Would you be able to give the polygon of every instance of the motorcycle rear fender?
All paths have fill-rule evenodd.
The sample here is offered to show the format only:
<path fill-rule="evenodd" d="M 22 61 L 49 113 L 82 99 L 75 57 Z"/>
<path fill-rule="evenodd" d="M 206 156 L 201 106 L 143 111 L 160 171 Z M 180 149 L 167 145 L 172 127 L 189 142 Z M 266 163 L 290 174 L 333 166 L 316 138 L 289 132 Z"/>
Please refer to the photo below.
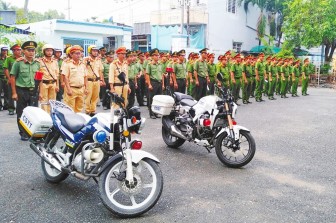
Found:
<path fill-rule="evenodd" d="M 233 129 L 235 136 L 235 140 L 238 140 L 239 138 L 239 134 L 241 130 L 248 132 L 250 132 L 250 130 L 242 126 L 238 125 L 233 125 Z M 227 128 L 222 128 L 220 132 L 217 134 L 215 138 L 217 139 L 222 133 L 226 132 L 228 136 L 230 134 L 230 130 L 229 127 L 225 127 Z"/>

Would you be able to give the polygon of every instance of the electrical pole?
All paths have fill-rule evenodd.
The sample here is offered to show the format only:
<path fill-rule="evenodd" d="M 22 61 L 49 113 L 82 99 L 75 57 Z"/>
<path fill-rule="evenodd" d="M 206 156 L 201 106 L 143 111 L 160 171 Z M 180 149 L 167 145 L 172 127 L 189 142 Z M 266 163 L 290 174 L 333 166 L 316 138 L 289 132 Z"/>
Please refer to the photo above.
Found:
<path fill-rule="evenodd" d="M 24 7 L 24 17 L 28 22 L 28 4 L 29 0 L 25 0 Z"/>
<path fill-rule="evenodd" d="M 190 4 L 188 4 L 187 7 L 187 46 L 189 49 L 190 45 L 190 39 L 189 37 L 190 33 L 190 29 L 189 25 L 190 21 Z"/>
<path fill-rule="evenodd" d="M 68 0 L 68 6 L 66 10 L 68 11 L 68 20 L 70 20 L 70 11 L 71 7 L 70 6 L 70 0 Z"/>
<path fill-rule="evenodd" d="M 186 0 L 180 0 L 181 8 L 181 21 L 180 34 L 183 34 L 184 18 L 184 8 Z"/>

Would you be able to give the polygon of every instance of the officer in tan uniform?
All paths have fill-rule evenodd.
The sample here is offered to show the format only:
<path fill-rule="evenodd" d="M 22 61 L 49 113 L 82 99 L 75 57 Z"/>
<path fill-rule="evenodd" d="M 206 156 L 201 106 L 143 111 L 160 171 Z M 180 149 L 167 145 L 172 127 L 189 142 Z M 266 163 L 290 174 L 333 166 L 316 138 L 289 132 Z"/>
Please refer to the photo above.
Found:
<path fill-rule="evenodd" d="M 50 100 L 56 100 L 56 94 L 59 90 L 59 70 L 58 61 L 52 57 L 54 52 L 54 50 L 53 46 L 49 44 L 45 44 L 42 48 L 42 51 L 44 55 L 44 57 L 40 59 L 40 73 L 41 71 L 43 73 L 43 77 L 41 82 L 40 83 L 39 87 L 40 87 L 39 99 L 42 104 L 41 108 L 49 113 L 50 113 L 50 106 L 46 104 Z"/>
<path fill-rule="evenodd" d="M 122 106 L 126 107 L 128 104 L 128 94 L 130 93 L 130 89 L 128 83 L 129 82 L 128 75 L 128 67 L 127 63 L 125 59 L 126 52 L 126 48 L 124 47 L 119 47 L 116 51 L 117 59 L 111 63 L 109 73 L 109 77 L 110 91 L 116 93 L 120 96 L 121 95 L 124 99 L 124 105 Z M 126 76 L 126 83 L 123 84 L 118 78 L 118 75 L 123 72 Z M 119 107 L 117 105 L 113 103 L 112 105 L 115 109 Z"/>
<path fill-rule="evenodd" d="M 101 59 L 97 56 L 99 56 L 98 48 L 94 45 L 90 45 L 88 48 L 89 56 L 84 58 L 83 61 L 85 65 L 86 63 L 87 79 L 88 83 L 87 87 L 88 93 L 86 96 L 85 101 L 85 111 L 87 115 L 93 116 L 94 115 L 96 111 L 97 103 L 99 99 L 100 86 L 105 85 L 103 73 L 103 65 Z"/>
<path fill-rule="evenodd" d="M 64 77 L 65 86 L 66 92 L 65 103 L 70 107 L 76 112 L 81 112 L 84 106 L 84 94 L 88 93 L 86 88 L 87 84 L 87 77 L 86 64 L 80 60 L 81 56 L 83 50 L 81 46 L 75 45 L 71 47 L 70 54 L 71 60 L 63 65 L 62 74 Z"/>

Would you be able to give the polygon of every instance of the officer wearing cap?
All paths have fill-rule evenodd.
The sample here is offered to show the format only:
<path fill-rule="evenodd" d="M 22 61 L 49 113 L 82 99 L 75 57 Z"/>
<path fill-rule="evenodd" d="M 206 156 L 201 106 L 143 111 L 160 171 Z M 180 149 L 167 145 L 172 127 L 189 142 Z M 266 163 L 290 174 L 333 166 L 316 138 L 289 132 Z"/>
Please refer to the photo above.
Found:
<path fill-rule="evenodd" d="M 35 58 L 35 50 L 37 46 L 37 43 L 33 41 L 27 41 L 22 44 L 22 47 L 24 56 L 22 60 L 18 60 L 14 63 L 10 72 L 11 78 L 12 98 L 17 101 L 17 119 L 19 131 L 20 137 L 21 135 L 21 140 L 28 140 L 28 136 L 24 132 L 22 128 L 19 124 L 19 119 L 23 113 L 23 109 L 28 106 L 37 106 L 37 86 L 34 79 L 35 74 L 40 68 L 40 64 Z"/>
<path fill-rule="evenodd" d="M 268 96 L 269 100 L 276 100 L 276 98 L 274 98 L 274 94 L 276 86 L 277 79 L 278 73 L 278 68 L 276 60 L 276 58 L 271 58 L 271 60 L 270 64 L 268 68 L 269 76 L 269 83 Z"/>
<path fill-rule="evenodd" d="M 187 70 L 187 66 L 185 62 L 185 50 L 183 49 L 178 52 L 178 60 L 177 62 L 173 64 L 174 75 L 174 79 L 176 79 L 176 83 L 174 87 L 176 92 L 179 92 L 185 94 L 186 90 L 186 82 Z"/>
<path fill-rule="evenodd" d="M 299 58 L 298 60 L 296 60 L 293 67 L 292 84 L 292 90 L 291 88 L 292 97 L 298 97 L 297 91 L 300 75 L 300 68 L 301 62 Z"/>
<path fill-rule="evenodd" d="M 242 87 L 243 85 L 242 94 L 243 103 L 246 104 L 253 103 L 249 101 L 249 99 L 251 94 L 253 81 L 254 80 L 253 73 L 254 72 L 253 70 L 254 68 L 252 64 L 251 56 L 250 55 L 245 58 L 244 68 L 245 70 L 246 81 L 247 82 L 243 81 Z"/>
<path fill-rule="evenodd" d="M 175 91 L 174 90 L 178 88 L 177 82 L 176 80 L 176 76 L 174 72 L 173 71 L 168 80 L 168 75 L 164 75 L 162 86 L 162 88 L 165 92 L 165 94 L 171 94 Z M 178 64 L 179 58 L 177 50 L 172 53 L 172 56 L 166 67 L 166 68 L 170 68 L 174 69 L 174 66 L 177 62 Z M 165 70 L 163 70 L 163 73 L 165 73 Z"/>
<path fill-rule="evenodd" d="M 216 64 L 214 62 L 215 55 L 214 53 L 210 53 L 209 55 L 208 53 L 208 69 L 209 79 L 210 81 L 208 87 L 209 85 L 209 89 L 208 93 L 209 95 L 213 95 L 214 93 L 214 86 L 217 79 L 216 76 Z"/>
<path fill-rule="evenodd" d="M 163 81 L 163 85 L 162 88 L 164 92 L 164 94 L 167 94 L 168 96 L 169 92 L 167 90 L 169 89 L 164 87 L 167 86 L 168 86 L 168 76 L 169 76 L 167 72 L 166 73 L 166 69 L 169 65 L 170 68 L 172 65 L 170 60 L 168 60 L 168 57 L 169 53 L 161 53 L 160 56 L 160 61 L 162 69 L 163 77 L 162 76 Z M 170 77 L 172 80 L 173 76 L 173 75 L 171 75 Z M 176 86 L 177 88 L 177 85 Z"/>
<path fill-rule="evenodd" d="M 207 48 L 205 48 L 199 51 L 200 55 L 201 53 L 201 58 L 197 60 L 194 64 L 194 76 L 196 87 L 194 88 L 195 94 L 195 99 L 198 100 L 203 97 L 206 96 L 207 84 L 210 82 L 208 74 L 207 57 Z"/>
<path fill-rule="evenodd" d="M 223 80 L 221 83 L 217 83 L 221 86 L 225 86 L 223 87 L 228 88 L 230 87 L 230 70 L 228 66 L 226 57 L 222 56 L 221 56 L 219 61 L 218 62 L 216 66 L 216 74 L 221 73 L 223 76 Z"/>
<path fill-rule="evenodd" d="M 152 58 L 152 62 L 147 65 L 146 72 L 146 81 L 148 88 L 148 98 L 147 105 L 149 110 L 150 116 L 150 118 L 155 119 L 156 115 L 152 112 L 151 107 L 152 101 L 154 96 L 162 94 L 162 77 L 163 73 L 162 70 L 162 66 L 159 62 L 159 50 L 156 48 L 150 52 L 150 54 Z"/>
<path fill-rule="evenodd" d="M 242 62 L 242 58 L 240 54 L 239 53 L 234 57 L 234 61 L 231 65 L 230 71 L 231 77 L 231 87 L 234 98 L 235 101 L 237 105 L 239 105 L 237 102 L 239 98 L 239 94 L 243 81 L 246 85 L 247 84 L 247 80 L 245 74 L 245 67 L 243 63 Z"/>
<path fill-rule="evenodd" d="M 87 75 L 88 84 L 87 87 L 88 93 L 85 98 L 85 113 L 91 116 L 95 115 L 97 104 L 99 100 L 100 85 L 101 86 L 105 86 L 104 78 L 103 73 L 103 65 L 101 59 L 100 60 L 99 55 L 98 48 L 94 45 L 89 45 L 88 50 L 89 56 L 84 58 L 83 61 L 86 65 Z"/>
<path fill-rule="evenodd" d="M 302 90 L 302 96 L 306 96 L 310 94 L 307 94 L 307 90 L 308 86 L 309 77 L 312 71 L 311 71 L 312 69 L 310 67 L 310 63 L 308 58 L 307 57 L 304 61 L 304 63 L 302 67 L 302 87 L 301 92 Z"/>
<path fill-rule="evenodd" d="M 108 79 L 109 77 L 109 70 L 110 66 L 114 59 L 114 51 L 110 51 L 106 53 L 106 60 L 104 64 L 103 62 L 103 68 L 104 68 L 103 72 L 104 78 L 105 83 L 109 83 Z M 108 95 L 108 91 L 110 91 L 110 85 L 108 84 L 106 84 L 105 88 L 101 88 L 101 90 L 103 89 L 102 103 L 103 107 L 104 110 L 108 110 L 110 107 L 110 99 Z"/>
<path fill-rule="evenodd" d="M 136 90 L 136 95 L 139 106 L 144 106 L 144 98 L 146 90 L 145 76 L 145 72 L 148 61 L 146 60 L 145 59 L 145 55 L 143 52 L 139 52 L 137 56 L 138 56 L 137 64 L 136 64 L 138 72 L 137 79 L 138 83 L 138 87 Z"/>
<path fill-rule="evenodd" d="M 127 51 L 126 52 L 126 59 L 128 66 L 128 74 L 129 82 L 130 92 L 128 96 L 128 102 L 127 109 L 129 109 L 133 107 L 135 103 L 135 96 L 136 90 L 138 87 L 137 80 L 138 70 L 135 61 L 136 55 L 135 57 L 136 52 L 129 50 Z"/>
<path fill-rule="evenodd" d="M 47 112 L 50 113 L 50 106 L 47 104 L 49 100 L 55 100 L 56 98 L 56 94 L 59 90 L 59 68 L 57 60 L 53 59 L 52 57 L 54 53 L 54 49 L 52 45 L 48 44 L 45 44 L 42 48 L 42 52 L 44 56 L 44 57 L 39 59 L 40 65 L 40 70 L 43 74 L 42 81 L 40 82 L 39 89 L 40 89 L 39 94 L 39 99 L 41 103 L 41 108 Z"/>
<path fill-rule="evenodd" d="M 84 95 L 88 93 L 87 88 L 87 74 L 86 65 L 81 59 L 83 49 L 80 45 L 75 45 L 70 48 L 69 54 L 71 58 L 68 62 L 63 63 L 61 73 L 64 77 L 65 87 L 65 94 L 64 103 L 70 107 L 76 112 L 82 112 L 84 105 Z"/>
<path fill-rule="evenodd" d="M 107 52 L 107 51 L 105 47 L 100 47 L 99 50 L 99 56 L 98 56 L 101 60 L 103 67 L 103 71 L 104 69 L 104 65 L 106 62 L 107 54 L 106 56 Z M 106 94 L 106 86 L 109 85 L 105 83 L 109 83 L 105 81 L 105 76 L 104 79 L 105 85 L 102 85 L 100 86 L 99 97 L 102 102 L 105 92 Z M 104 75 L 104 70 L 103 72 L 103 77 Z"/>
<path fill-rule="evenodd" d="M 189 59 L 189 63 L 187 68 L 188 72 L 188 78 L 189 82 L 188 91 L 187 89 L 188 94 L 192 96 L 193 98 L 197 97 L 195 95 L 195 89 L 194 91 L 196 84 L 195 86 L 195 81 L 193 75 L 194 77 L 194 65 L 198 58 L 198 53 L 193 53 L 191 58 Z"/>
<path fill-rule="evenodd" d="M 14 115 L 15 107 L 14 101 L 12 97 L 12 92 L 10 79 L 10 72 L 15 61 L 19 59 L 22 56 L 21 53 L 22 52 L 21 47 L 19 44 L 15 44 L 9 49 L 12 51 L 12 55 L 7 57 L 3 65 L 4 71 L 4 73 L 8 81 L 8 103 L 8 107 L 9 115 Z"/>
<path fill-rule="evenodd" d="M 120 47 L 116 50 L 117 58 L 117 59 L 111 63 L 109 73 L 109 77 L 110 91 L 113 92 L 117 93 L 118 95 L 123 97 L 124 101 L 124 105 L 122 106 L 126 107 L 128 104 L 128 95 L 131 91 L 128 84 L 129 83 L 128 72 L 128 65 L 126 59 L 125 61 L 126 49 L 125 47 Z M 122 71 L 125 75 L 126 83 L 123 83 L 119 80 L 118 75 L 122 73 Z M 113 108 L 118 108 L 118 104 L 112 104 Z"/>
<path fill-rule="evenodd" d="M 285 58 L 284 63 L 281 67 L 281 91 L 280 89 L 281 98 L 289 98 L 286 96 L 287 90 L 288 80 L 290 77 L 290 73 L 289 60 Z"/>
<path fill-rule="evenodd" d="M 3 110 L 7 110 L 8 108 L 8 81 L 5 75 L 3 66 L 5 61 L 7 57 L 8 51 L 8 47 L 3 46 L 1 47 L 0 62 L 0 94 L 1 96 L 2 91 L 4 94 L 4 103 L 2 106 L 2 101 L 0 96 L 0 110 L 0 112 L 3 108 Z"/>
<path fill-rule="evenodd" d="M 102 63 L 105 63 L 106 61 L 106 53 L 107 51 L 105 47 L 100 47 L 99 50 L 99 58 L 101 59 Z"/>
<path fill-rule="evenodd" d="M 266 67 L 264 61 L 264 53 L 260 53 L 258 57 L 258 59 L 255 65 L 256 83 L 255 98 L 256 102 L 260 102 L 265 100 L 262 99 L 262 95 L 263 87 L 264 83 L 266 74 Z"/>
<path fill-rule="evenodd" d="M 280 95 L 281 85 L 281 66 L 283 65 L 283 61 L 282 58 L 279 58 L 277 61 L 277 65 L 276 63 L 278 73 L 277 78 L 277 80 L 275 90 L 276 95 Z"/>
<path fill-rule="evenodd" d="M 61 67 L 63 61 L 62 56 L 62 50 L 57 48 L 55 48 L 54 51 L 54 60 L 56 60 L 58 64 L 59 70 L 60 71 Z M 59 80 L 58 78 L 59 85 L 59 89 L 56 95 L 56 99 L 57 101 L 61 101 L 62 100 L 62 96 L 64 91 L 62 85 L 61 87 L 61 82 L 60 78 L 61 78 L 60 72 L 59 72 Z"/>

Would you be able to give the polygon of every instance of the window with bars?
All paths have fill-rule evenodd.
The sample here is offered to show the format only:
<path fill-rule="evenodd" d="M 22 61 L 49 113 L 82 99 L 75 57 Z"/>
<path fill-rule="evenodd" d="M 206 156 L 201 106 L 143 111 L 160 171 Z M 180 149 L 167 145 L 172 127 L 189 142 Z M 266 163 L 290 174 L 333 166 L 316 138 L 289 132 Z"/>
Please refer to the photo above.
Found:
<path fill-rule="evenodd" d="M 231 13 L 236 14 L 237 6 L 237 0 L 227 0 L 227 12 Z"/>
<path fill-rule="evenodd" d="M 242 43 L 240 42 L 233 42 L 233 44 L 232 49 L 238 53 L 242 52 L 241 51 Z"/>

